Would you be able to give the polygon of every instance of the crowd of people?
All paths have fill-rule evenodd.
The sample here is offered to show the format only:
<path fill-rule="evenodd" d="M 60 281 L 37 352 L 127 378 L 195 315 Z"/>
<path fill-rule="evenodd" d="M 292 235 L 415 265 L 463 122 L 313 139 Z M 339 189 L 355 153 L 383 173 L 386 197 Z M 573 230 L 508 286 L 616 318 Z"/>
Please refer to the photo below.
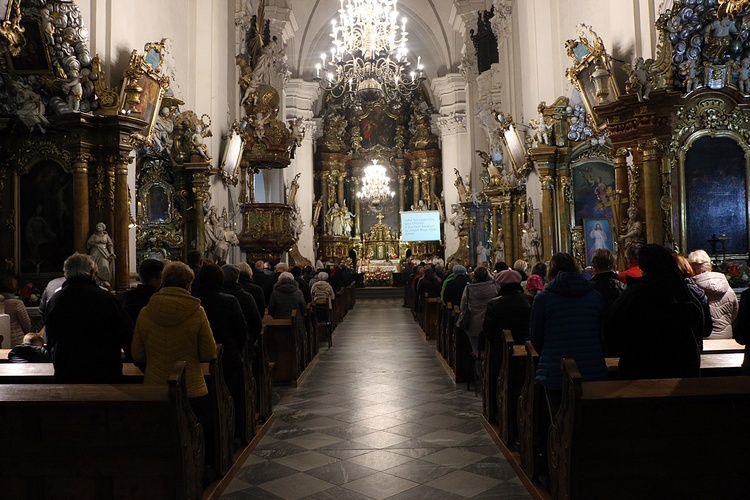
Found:
<path fill-rule="evenodd" d="M 562 253 L 554 254 L 548 263 L 537 263 L 527 276 L 528 266 L 522 259 L 511 266 L 499 261 L 492 270 L 479 266 L 472 270 L 457 262 L 450 262 L 445 269 L 441 266 L 405 264 L 406 286 L 413 287 L 418 298 L 416 308 L 422 308 L 426 297 L 440 297 L 444 302 L 460 306 L 459 327 L 467 334 L 474 359 L 482 360 L 486 338 L 490 349 L 500 349 L 503 329 L 510 330 L 516 343 L 530 340 L 540 356 L 535 380 L 546 388 L 551 413 L 559 405 L 562 383 L 560 360 L 565 357 L 575 359 L 584 379 L 595 380 L 607 378 L 605 357 L 619 357 L 619 378 L 698 377 L 703 338 L 720 339 L 734 338 L 743 344 L 750 336 L 750 299 L 739 302 L 724 273 L 715 271 L 706 251 L 697 250 L 685 257 L 659 245 L 631 245 L 628 249 L 628 267 L 618 273 L 615 267 L 615 257 L 609 249 L 598 249 L 592 257 L 591 267 L 582 270 L 573 255 Z M 491 375 L 499 370 L 499 366 L 492 366 Z"/>
<path fill-rule="evenodd" d="M 223 372 L 230 394 L 235 398 L 241 397 L 243 368 L 251 369 L 255 351 L 253 345 L 261 333 L 263 317 L 266 312 L 274 318 L 288 318 L 295 309 L 300 317 L 307 313 L 307 304 L 316 299 L 333 300 L 338 289 L 348 285 L 355 279 L 346 266 L 340 263 L 315 272 L 310 268 L 290 267 L 281 261 L 273 268 L 266 262 L 231 264 L 204 260 L 198 251 L 190 251 L 185 262 L 147 259 L 138 266 L 139 285 L 117 296 L 97 282 L 99 269 L 96 260 L 87 254 L 76 253 L 65 259 L 62 278 L 52 280 L 43 294 L 41 308 L 44 326 L 41 332 L 31 332 L 31 322 L 23 302 L 14 295 L 18 283 L 10 274 L 0 279 L 0 299 L 11 321 L 11 348 L 8 360 L 16 362 L 53 362 L 55 380 L 60 383 L 117 383 L 123 381 L 123 361 L 133 362 L 142 369 L 145 384 L 165 384 L 175 361 L 187 362 L 186 385 L 191 407 L 201 423 L 210 421 L 208 390 L 199 364 L 216 357 L 218 343 L 223 345 Z M 235 422 L 239 429 L 245 423 L 236 417 Z M 212 440 L 207 436 L 206 445 L 210 447 Z M 214 427 L 205 425 L 207 432 Z"/>

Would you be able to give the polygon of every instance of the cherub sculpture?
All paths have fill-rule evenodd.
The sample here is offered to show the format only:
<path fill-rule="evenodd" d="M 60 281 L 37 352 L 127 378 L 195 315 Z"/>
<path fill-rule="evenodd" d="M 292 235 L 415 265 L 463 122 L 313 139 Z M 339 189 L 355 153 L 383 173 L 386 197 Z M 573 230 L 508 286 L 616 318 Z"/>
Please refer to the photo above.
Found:
<path fill-rule="evenodd" d="M 633 64 L 632 67 L 627 64 L 623 65 L 623 69 L 628 73 L 628 78 L 626 84 L 626 92 L 631 93 L 636 93 L 639 101 L 648 100 L 650 92 L 652 89 L 652 77 L 648 70 L 643 57 L 638 57 Z"/>
<path fill-rule="evenodd" d="M 13 85 L 16 92 L 15 97 L 15 101 L 18 106 L 16 113 L 22 123 L 28 127 L 29 131 L 33 131 L 36 127 L 44 134 L 49 123 L 45 116 L 45 106 L 40 96 L 34 92 L 32 88 L 20 81 L 16 81 Z"/>

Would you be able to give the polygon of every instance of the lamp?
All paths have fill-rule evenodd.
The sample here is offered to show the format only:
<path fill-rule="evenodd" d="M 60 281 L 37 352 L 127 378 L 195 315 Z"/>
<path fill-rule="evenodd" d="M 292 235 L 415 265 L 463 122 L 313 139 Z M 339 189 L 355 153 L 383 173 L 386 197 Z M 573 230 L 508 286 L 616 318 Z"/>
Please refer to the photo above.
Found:
<path fill-rule="evenodd" d="M 373 159 L 372 164 L 367 166 L 364 170 L 361 188 L 356 194 L 360 201 L 369 205 L 377 212 L 382 211 L 382 205 L 393 198 L 396 194 L 390 188 L 390 184 L 391 180 L 387 174 L 385 167 L 377 163 L 377 160 Z"/>
<path fill-rule="evenodd" d="M 315 79 L 323 90 L 331 92 L 335 98 L 344 97 L 345 105 L 356 99 L 372 102 L 383 96 L 390 100 L 410 96 L 424 79 L 421 57 L 417 58 L 416 70 L 411 69 L 411 64 L 407 57 L 407 43 L 406 18 L 402 18 L 399 25 L 399 13 L 396 8 L 397 0 L 346 0 L 342 0 L 339 12 L 339 22 L 333 21 L 331 35 L 333 46 L 330 50 L 330 56 L 324 52 L 321 56 L 321 63 L 317 63 Z"/>

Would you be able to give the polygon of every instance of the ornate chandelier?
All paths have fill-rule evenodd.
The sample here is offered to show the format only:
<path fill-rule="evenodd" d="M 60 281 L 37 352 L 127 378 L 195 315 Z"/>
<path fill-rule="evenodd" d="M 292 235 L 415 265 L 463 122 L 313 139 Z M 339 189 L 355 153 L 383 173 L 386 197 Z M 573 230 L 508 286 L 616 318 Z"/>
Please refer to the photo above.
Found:
<path fill-rule="evenodd" d="M 399 13 L 396 8 L 397 0 L 346 0 L 342 0 L 339 12 L 339 23 L 332 21 L 332 32 L 333 46 L 328 54 L 321 54 L 321 63 L 316 64 L 316 80 L 323 90 L 331 92 L 335 98 L 345 97 L 345 104 L 358 98 L 367 101 L 373 101 L 383 96 L 389 99 L 407 97 L 416 90 L 424 79 L 420 55 L 417 59 L 416 69 L 412 69 L 407 56 L 407 43 L 406 18 L 402 18 L 399 26 Z"/>
<path fill-rule="evenodd" d="M 391 180 L 387 174 L 385 167 L 379 164 L 373 159 L 372 164 L 367 166 L 364 171 L 364 175 L 361 180 L 362 183 L 361 188 L 356 194 L 360 201 L 372 207 L 375 211 L 380 212 L 384 204 L 389 201 L 396 195 L 390 188 L 390 184 Z"/>

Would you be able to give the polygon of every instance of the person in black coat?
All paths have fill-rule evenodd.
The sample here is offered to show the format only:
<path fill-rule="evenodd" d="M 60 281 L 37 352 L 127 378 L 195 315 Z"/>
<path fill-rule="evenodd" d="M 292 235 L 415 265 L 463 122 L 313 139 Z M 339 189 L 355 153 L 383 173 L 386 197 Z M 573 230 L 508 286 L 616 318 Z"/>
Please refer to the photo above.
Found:
<path fill-rule="evenodd" d="M 157 292 L 161 285 L 161 278 L 164 265 L 161 261 L 154 259 L 146 259 L 139 265 L 138 272 L 141 283 L 134 289 L 128 291 L 117 296 L 118 300 L 125 311 L 130 317 L 134 325 L 135 324 L 141 309 L 147 305 L 152 295 Z"/>
<path fill-rule="evenodd" d="M 247 324 L 249 331 L 250 339 L 250 343 L 254 344 L 261 332 L 262 328 L 262 317 L 259 312 L 257 306 L 253 297 L 240 286 L 238 282 L 239 276 L 239 269 L 235 266 L 231 264 L 226 264 L 220 268 L 224 272 L 223 288 L 223 292 L 232 295 L 238 300 Z"/>
<path fill-rule="evenodd" d="M 620 357 L 618 375 L 620 379 L 700 377 L 700 350 L 699 343 L 704 333 L 704 321 L 702 306 L 688 288 L 670 251 L 660 245 L 650 244 L 642 247 L 638 255 L 638 264 L 643 274 L 642 278 L 629 278 L 627 288 L 606 314 L 603 331 L 607 351 L 612 351 Z"/>
<path fill-rule="evenodd" d="M 446 304 L 449 303 L 455 307 L 460 306 L 464 290 L 467 284 L 471 282 L 466 269 L 463 265 L 455 265 L 452 271 L 455 277 L 447 283 L 444 291 L 443 292 L 443 300 Z"/>
<path fill-rule="evenodd" d="M 243 373 L 242 368 L 244 361 L 242 352 L 249 340 L 249 329 L 239 302 L 235 296 L 222 292 L 224 273 L 218 265 L 205 263 L 199 276 L 199 290 L 192 295 L 201 300 L 201 305 L 204 309 L 213 333 L 215 342 L 223 345 L 223 369 L 225 381 L 230 393 L 236 402 L 239 398 Z"/>
<path fill-rule="evenodd" d="M 494 408 L 497 403 L 496 392 L 497 382 L 502 365 L 502 351 L 504 343 L 503 330 L 510 330 L 515 344 L 521 344 L 529 339 L 529 322 L 533 298 L 525 294 L 521 285 L 522 276 L 515 270 L 506 270 L 499 273 L 495 280 L 499 287 L 498 296 L 488 302 L 483 323 L 483 333 L 489 344 L 490 359 L 488 387 L 488 400 Z M 496 415 L 497 411 L 492 411 L 491 415 Z"/>
<path fill-rule="evenodd" d="M 95 284 L 96 265 L 91 257 L 85 254 L 76 253 L 66 259 L 64 266 L 65 282 L 61 290 L 54 294 L 47 305 L 45 328 L 48 341 L 47 345 L 55 368 L 55 381 L 61 383 L 122 383 L 122 360 L 121 349 L 125 349 L 126 357 L 130 358 L 133 327 L 130 319 L 113 295 Z"/>
<path fill-rule="evenodd" d="M 619 279 L 613 268 L 615 260 L 612 252 L 608 249 L 597 249 L 592 258 L 592 263 L 593 275 L 590 281 L 593 287 L 603 296 L 607 311 L 625 290 L 624 284 Z"/>
<path fill-rule="evenodd" d="M 269 275 L 265 273 L 264 263 L 261 259 L 255 262 L 253 272 L 253 279 L 254 283 L 262 289 L 264 293 L 264 301 L 265 303 L 264 310 L 267 306 L 270 299 L 270 291 L 266 292 L 268 288 L 272 288 L 273 284 Z"/>
<path fill-rule="evenodd" d="M 252 296 L 256 303 L 259 312 L 262 318 L 264 316 L 266 307 L 265 296 L 263 289 L 255 283 L 252 271 L 249 265 L 245 262 L 241 262 L 237 266 L 239 270 L 239 275 L 238 282 L 242 288 Z"/>
<path fill-rule="evenodd" d="M 310 291 L 310 287 L 307 282 L 303 279 L 302 274 L 302 269 L 298 266 L 293 266 L 290 271 L 298 285 L 299 288 L 302 292 L 305 299 L 306 303 L 310 303 L 312 300 L 311 292 Z"/>

